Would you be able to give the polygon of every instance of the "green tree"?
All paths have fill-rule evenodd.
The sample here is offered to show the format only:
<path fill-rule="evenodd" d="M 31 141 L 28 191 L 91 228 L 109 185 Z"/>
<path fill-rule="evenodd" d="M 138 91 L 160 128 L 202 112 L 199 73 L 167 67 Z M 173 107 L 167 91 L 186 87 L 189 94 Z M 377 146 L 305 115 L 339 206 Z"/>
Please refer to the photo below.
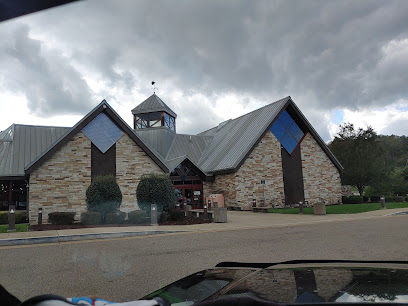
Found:
<path fill-rule="evenodd" d="M 356 186 L 361 196 L 366 186 L 377 183 L 384 171 L 384 161 L 380 158 L 381 154 L 381 147 L 378 141 L 378 137 L 373 128 L 369 126 L 365 129 L 360 128 L 356 130 L 353 124 L 348 123 L 340 126 L 340 132 L 329 145 L 330 150 L 331 150 L 343 166 L 345 168 L 341 174 L 342 184 Z"/>
<path fill-rule="evenodd" d="M 150 216 L 150 212 L 151 204 L 158 204 L 158 211 L 171 211 L 174 207 L 176 200 L 175 194 L 175 190 L 171 181 L 168 175 L 162 174 L 154 174 L 150 174 L 142 175 L 141 179 L 137 187 L 136 194 L 139 207 L 143 210 Z"/>

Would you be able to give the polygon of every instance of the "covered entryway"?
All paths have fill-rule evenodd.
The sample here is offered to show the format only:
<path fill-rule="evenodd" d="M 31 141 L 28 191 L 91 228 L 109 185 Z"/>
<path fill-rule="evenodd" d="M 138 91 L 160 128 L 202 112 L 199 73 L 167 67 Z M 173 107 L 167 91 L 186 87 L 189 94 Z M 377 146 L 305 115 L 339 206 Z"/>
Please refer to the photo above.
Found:
<path fill-rule="evenodd" d="M 170 177 L 174 186 L 178 203 L 183 210 L 184 205 L 191 205 L 193 209 L 199 209 L 203 208 L 204 199 L 203 198 L 203 179 L 205 179 L 205 174 L 196 166 L 190 161 L 186 158 L 171 172 Z"/>

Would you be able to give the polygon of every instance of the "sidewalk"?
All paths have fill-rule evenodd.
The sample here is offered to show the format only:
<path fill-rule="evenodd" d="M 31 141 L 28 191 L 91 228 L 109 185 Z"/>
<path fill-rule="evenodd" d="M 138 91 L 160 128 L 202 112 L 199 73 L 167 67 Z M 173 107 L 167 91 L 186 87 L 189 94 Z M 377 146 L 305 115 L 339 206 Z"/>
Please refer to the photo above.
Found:
<path fill-rule="evenodd" d="M 242 211 L 228 211 L 228 223 L 211 223 L 191 225 L 144 226 L 114 227 L 105 228 L 101 227 L 97 228 L 68 229 L 62 230 L 20 232 L 16 232 L 0 234 L 0 246 L 32 244 L 47 243 L 54 243 L 83 240 L 89 240 L 115 238 L 172 233 L 208 231 L 245 229 L 275 227 L 296 226 L 310 224 L 315 224 L 325 222 L 336 222 L 386 217 L 391 216 L 399 212 L 408 212 L 408 208 L 400 208 L 396 209 L 388 209 L 356 214 L 346 214 L 315 216 L 316 215 L 301 215 L 279 214 L 257 213 Z"/>

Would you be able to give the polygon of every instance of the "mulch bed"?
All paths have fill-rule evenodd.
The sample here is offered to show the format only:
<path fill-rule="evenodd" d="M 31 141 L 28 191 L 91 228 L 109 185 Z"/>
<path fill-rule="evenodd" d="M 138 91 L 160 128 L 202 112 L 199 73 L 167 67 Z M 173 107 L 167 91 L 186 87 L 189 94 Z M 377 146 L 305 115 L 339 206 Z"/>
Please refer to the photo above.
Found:
<path fill-rule="evenodd" d="M 86 225 L 79 223 L 75 223 L 71 225 L 56 225 L 50 224 L 34 225 L 30 225 L 28 231 L 42 231 L 53 230 L 74 229 L 87 228 L 91 228 L 106 227 L 104 228 L 113 227 L 118 227 L 141 226 L 149 226 L 149 223 L 143 224 L 113 224 L 91 225 Z M 199 218 L 195 217 L 187 217 L 182 220 L 178 221 L 174 221 L 170 220 L 163 222 L 159 223 L 159 225 L 187 225 L 196 224 L 211 223 L 213 220 Z"/>

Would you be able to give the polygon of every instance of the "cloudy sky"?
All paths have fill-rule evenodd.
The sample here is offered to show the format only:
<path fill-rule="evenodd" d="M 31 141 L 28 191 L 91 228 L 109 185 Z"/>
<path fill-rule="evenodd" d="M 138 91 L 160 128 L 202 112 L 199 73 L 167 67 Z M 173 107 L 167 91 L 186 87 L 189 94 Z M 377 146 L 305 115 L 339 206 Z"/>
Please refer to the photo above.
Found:
<path fill-rule="evenodd" d="M 0 23 L 0 131 L 14 123 L 62 126 L 72 126 L 102 100 L 106 99 L 126 122 L 132 125 L 132 116 L 130 110 L 153 93 L 151 81 L 156 81 L 158 95 L 178 114 L 177 132 L 195 134 L 284 97 L 290 95 L 325 141 L 330 141 L 338 130 L 338 125 L 348 121 L 362 127 L 372 125 L 379 134 L 406 135 L 408 130 L 408 1 L 225 1 L 98 1 L 78 2 Z"/>

